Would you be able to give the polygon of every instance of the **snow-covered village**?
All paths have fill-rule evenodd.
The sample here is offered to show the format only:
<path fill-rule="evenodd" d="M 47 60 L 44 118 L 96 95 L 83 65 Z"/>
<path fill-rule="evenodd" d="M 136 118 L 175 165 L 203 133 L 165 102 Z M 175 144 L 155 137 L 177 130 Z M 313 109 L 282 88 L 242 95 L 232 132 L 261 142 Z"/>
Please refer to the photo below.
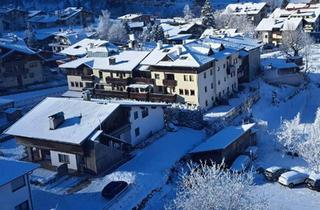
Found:
<path fill-rule="evenodd" d="M 320 210 L 320 1 L 312 0 L 190 0 L 0 0 L 0 210 L 233 210 Z"/>

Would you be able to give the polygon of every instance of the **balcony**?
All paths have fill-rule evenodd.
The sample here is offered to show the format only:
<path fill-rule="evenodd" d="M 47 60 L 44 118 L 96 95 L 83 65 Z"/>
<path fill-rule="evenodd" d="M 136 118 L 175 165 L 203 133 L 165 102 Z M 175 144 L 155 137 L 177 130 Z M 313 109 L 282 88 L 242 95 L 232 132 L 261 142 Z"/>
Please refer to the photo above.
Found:
<path fill-rule="evenodd" d="M 118 78 L 106 77 L 106 83 L 112 84 L 121 85 L 125 86 L 129 84 L 129 79 Z"/>
<path fill-rule="evenodd" d="M 177 81 L 175 80 L 164 79 L 163 81 L 163 85 L 165 86 L 169 86 L 173 87 L 177 86 Z"/>
<path fill-rule="evenodd" d="M 177 95 L 162 94 L 150 93 L 149 96 L 149 100 L 153 102 L 160 102 L 175 103 L 177 99 Z"/>
<path fill-rule="evenodd" d="M 231 66 L 228 66 L 226 70 L 227 72 L 227 74 L 231 74 L 236 72 L 236 67 L 233 65 L 229 65 Z"/>
<path fill-rule="evenodd" d="M 147 93 L 140 93 L 130 92 L 129 94 L 129 98 L 132 99 L 138 100 L 141 101 L 149 101 L 149 94 Z"/>
<path fill-rule="evenodd" d="M 81 78 L 82 81 L 92 81 L 92 83 L 95 79 L 94 75 L 82 75 Z"/>
<path fill-rule="evenodd" d="M 125 98 L 125 99 L 129 97 L 127 92 L 115 91 L 108 91 L 99 89 L 94 89 L 93 94 L 93 95 L 99 98 Z"/>
<path fill-rule="evenodd" d="M 136 78 L 132 78 L 133 83 L 137 83 L 150 84 L 155 84 L 155 80 L 150 78 L 138 77 L 134 77 Z"/>

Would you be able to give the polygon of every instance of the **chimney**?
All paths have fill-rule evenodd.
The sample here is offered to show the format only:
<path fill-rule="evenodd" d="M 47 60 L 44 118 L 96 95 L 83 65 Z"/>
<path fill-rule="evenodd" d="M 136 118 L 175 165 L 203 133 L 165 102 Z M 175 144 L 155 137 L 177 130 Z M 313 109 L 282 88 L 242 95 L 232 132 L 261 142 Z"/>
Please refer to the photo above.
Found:
<path fill-rule="evenodd" d="M 183 47 L 179 46 L 177 48 L 177 55 L 179 55 L 179 57 L 182 53 L 182 48 Z"/>
<path fill-rule="evenodd" d="M 109 60 L 109 65 L 115 65 L 116 63 L 116 58 L 114 57 L 110 57 Z"/>
<path fill-rule="evenodd" d="M 48 117 L 49 119 L 49 128 L 50 130 L 54 130 L 60 125 L 64 122 L 65 118 L 64 119 L 64 114 L 63 112 L 59 112 L 55 114 Z"/>
<path fill-rule="evenodd" d="M 91 94 L 90 90 L 86 90 L 82 92 L 82 97 L 84 101 L 90 101 L 91 99 Z"/>
<path fill-rule="evenodd" d="M 160 39 L 157 43 L 157 49 L 161 50 L 163 46 L 163 44 L 161 40 Z"/>

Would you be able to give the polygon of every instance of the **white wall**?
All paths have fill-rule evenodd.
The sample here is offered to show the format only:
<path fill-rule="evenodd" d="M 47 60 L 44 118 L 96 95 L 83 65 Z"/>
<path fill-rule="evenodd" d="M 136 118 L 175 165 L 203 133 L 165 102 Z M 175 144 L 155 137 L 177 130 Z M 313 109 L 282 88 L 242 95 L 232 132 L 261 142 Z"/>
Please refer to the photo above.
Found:
<path fill-rule="evenodd" d="M 59 162 L 59 158 L 58 154 L 68 155 L 69 156 L 70 164 L 69 162 L 68 167 L 69 169 L 78 170 L 77 166 L 77 162 L 76 155 L 67 153 L 60 152 L 54 151 L 50 151 L 51 163 L 54 166 L 59 166 L 63 164 L 64 163 Z"/>
<path fill-rule="evenodd" d="M 29 192 L 29 183 L 26 175 L 24 175 L 25 180 L 26 184 L 25 186 L 21 188 L 14 192 L 12 192 L 11 183 L 6 184 L 2 186 L 0 186 L 0 209 L 3 210 L 15 210 L 15 206 L 16 206 L 27 200 L 28 200 L 30 209 L 32 209 L 31 206 L 31 198 Z"/>
<path fill-rule="evenodd" d="M 147 137 L 151 132 L 155 133 L 160 130 L 164 127 L 164 111 L 162 107 L 158 107 L 158 106 L 154 109 L 150 106 L 147 107 L 149 111 L 149 115 L 147 117 L 143 118 L 142 117 L 142 110 L 139 106 L 135 106 L 131 108 L 130 116 L 131 130 L 130 129 L 131 137 L 131 145 L 135 145 L 139 143 Z M 139 127 L 140 129 L 140 135 L 136 137 L 135 133 L 135 129 Z M 134 119 L 134 112 L 137 111 L 138 113 L 138 117 L 135 121 Z"/>

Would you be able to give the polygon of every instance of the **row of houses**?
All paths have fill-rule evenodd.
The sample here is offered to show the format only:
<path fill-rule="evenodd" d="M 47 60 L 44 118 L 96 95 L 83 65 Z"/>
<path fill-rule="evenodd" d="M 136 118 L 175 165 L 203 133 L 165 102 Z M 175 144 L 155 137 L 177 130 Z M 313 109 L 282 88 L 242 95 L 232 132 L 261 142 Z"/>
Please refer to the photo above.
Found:
<path fill-rule="evenodd" d="M 201 107 L 207 109 L 232 95 L 238 88 L 238 82 L 248 82 L 254 79 L 259 72 L 260 64 L 260 43 L 255 40 L 239 37 L 218 38 L 209 36 L 205 38 L 199 39 L 183 44 L 176 45 L 164 44 L 160 41 L 152 51 L 143 51 L 127 50 L 110 56 L 108 53 L 96 53 L 100 50 L 94 46 L 87 48 L 87 55 L 85 56 L 60 65 L 67 73 L 69 89 L 73 91 L 81 91 L 87 89 L 91 90 L 95 97 L 104 98 L 114 97 L 153 101 L 178 102 Z M 69 53 L 78 51 L 72 46 L 64 51 Z M 92 39 L 92 43 L 97 42 Z"/>
<path fill-rule="evenodd" d="M 94 16 L 91 12 L 87 11 L 83 8 L 72 7 L 68 7 L 68 8 L 61 10 L 56 11 L 52 13 L 48 13 L 43 11 L 28 11 L 16 8 L 4 8 L 0 9 L 0 23 L 4 32 L 10 32 L 24 30 L 27 28 L 27 25 L 37 29 L 54 27 L 65 26 L 73 26 L 75 25 L 88 26 L 94 22 Z"/>

